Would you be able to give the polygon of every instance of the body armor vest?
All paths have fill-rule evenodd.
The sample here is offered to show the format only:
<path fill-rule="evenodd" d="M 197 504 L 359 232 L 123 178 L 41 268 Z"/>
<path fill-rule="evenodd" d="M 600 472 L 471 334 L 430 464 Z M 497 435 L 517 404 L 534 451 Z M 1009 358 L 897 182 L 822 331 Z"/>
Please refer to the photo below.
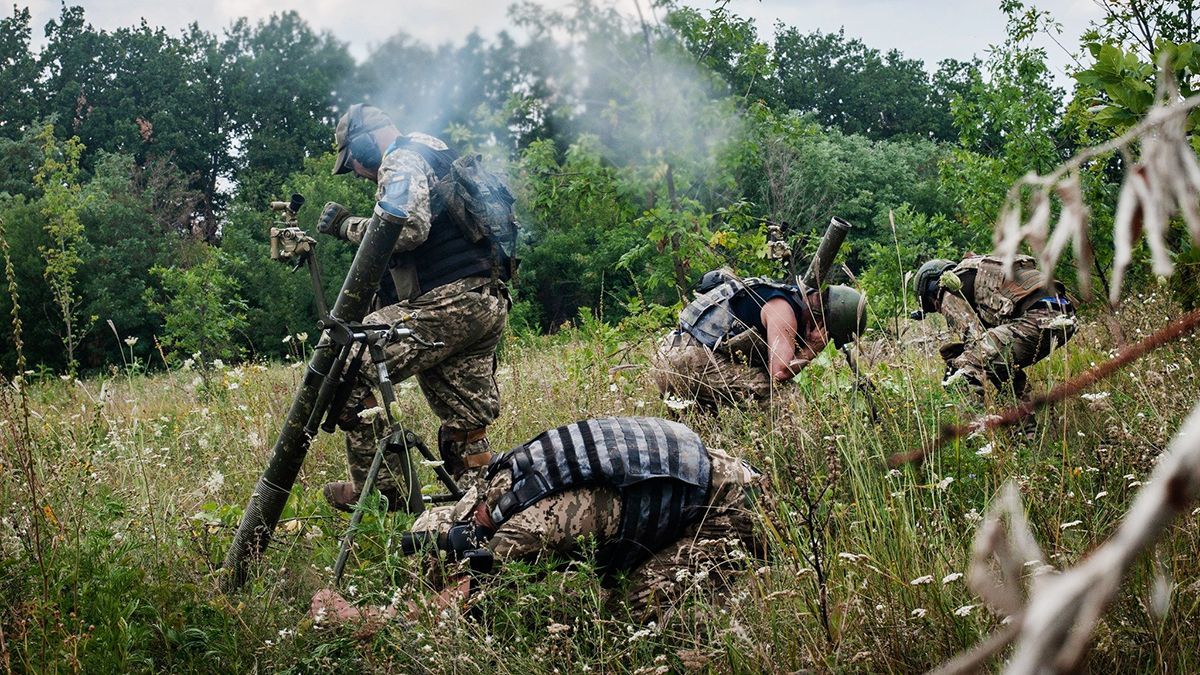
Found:
<path fill-rule="evenodd" d="M 1032 257 L 1018 254 L 1014 259 L 1013 278 L 1008 280 L 1004 273 L 1004 263 L 1001 258 L 992 256 L 976 256 L 967 258 L 954 268 L 954 273 L 959 275 L 970 270 L 975 270 L 974 298 L 966 298 L 975 308 L 985 326 L 993 327 L 1014 319 L 1023 313 L 1034 302 L 1048 295 L 1063 294 L 1066 288 L 1055 280 L 1053 292 L 1044 293 L 1043 277 Z"/>
<path fill-rule="evenodd" d="M 606 571 L 628 570 L 678 537 L 684 528 L 698 520 L 707 504 L 712 462 L 700 438 L 685 425 L 661 419 L 621 417 L 586 420 L 550 430 L 493 461 L 486 474 L 490 478 L 503 469 L 512 470 L 512 488 L 491 505 L 491 516 L 497 530 L 509 518 L 546 497 L 575 488 L 604 485 L 619 490 L 623 509 L 616 537 L 597 550 L 597 564 Z"/>
<path fill-rule="evenodd" d="M 396 254 L 393 261 L 397 264 L 408 264 L 415 268 L 419 295 L 449 283 L 472 276 L 493 276 L 493 254 L 490 246 L 486 241 L 473 243 L 467 239 L 445 209 L 439 208 L 435 200 L 431 199 L 431 220 L 429 236 L 424 242 L 413 250 Z M 451 165 L 458 155 L 451 149 L 439 150 L 414 140 L 409 140 L 398 145 L 419 154 L 431 167 L 435 176 L 440 179 L 447 175 Z M 436 193 L 431 188 L 431 198 Z"/>
<path fill-rule="evenodd" d="M 701 295 L 684 308 L 680 316 L 680 328 L 711 349 L 724 351 L 735 354 L 742 354 L 753 359 L 762 355 L 765 337 L 752 330 L 750 325 L 736 317 L 733 312 L 731 302 L 738 294 L 753 292 L 754 287 L 763 286 L 782 290 L 798 297 L 799 289 L 795 286 L 777 283 L 763 278 L 749 278 L 744 280 L 732 279 Z"/>

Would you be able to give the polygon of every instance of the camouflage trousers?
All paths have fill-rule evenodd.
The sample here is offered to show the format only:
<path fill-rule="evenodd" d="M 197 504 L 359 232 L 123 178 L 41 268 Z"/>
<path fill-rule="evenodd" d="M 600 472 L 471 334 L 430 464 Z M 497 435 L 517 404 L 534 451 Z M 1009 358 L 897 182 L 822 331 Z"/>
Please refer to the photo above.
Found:
<path fill-rule="evenodd" d="M 709 406 L 749 401 L 762 402 L 768 400 L 771 394 L 771 380 L 766 368 L 737 360 L 731 355 L 709 349 L 687 332 L 676 329 L 662 339 L 652 360 L 651 375 L 660 392 Z"/>
<path fill-rule="evenodd" d="M 497 346 L 504 331 L 509 305 L 507 291 L 501 283 L 488 278 L 472 277 L 441 286 L 417 298 L 387 306 L 367 316 L 363 323 L 391 324 L 401 319 L 425 343 L 442 343 L 437 346 L 422 345 L 413 340 L 401 340 L 386 346 L 386 365 L 391 381 L 396 384 L 414 375 L 431 408 L 441 421 L 443 430 L 463 432 L 486 427 L 498 417 L 500 410 L 499 393 L 495 378 Z M 383 429 L 381 424 L 355 423 L 347 417 L 357 414 L 377 383 L 376 367 L 366 358 L 344 414 L 348 465 L 355 485 L 360 489 L 369 470 Z M 376 486 L 381 490 L 394 490 L 403 471 L 399 454 L 387 453 Z M 459 457 L 489 450 L 487 439 L 454 443 Z"/>
<path fill-rule="evenodd" d="M 949 373 L 957 371 L 981 384 L 987 379 L 998 387 L 1009 384 L 1018 398 L 1026 395 L 1027 377 L 1024 370 L 1045 358 L 1055 349 L 1065 344 L 1076 331 L 1074 315 L 1045 305 L 1036 305 L 1014 320 L 986 330 L 981 334 L 973 336 L 963 343 L 961 349 L 951 348 L 942 350 Z"/>

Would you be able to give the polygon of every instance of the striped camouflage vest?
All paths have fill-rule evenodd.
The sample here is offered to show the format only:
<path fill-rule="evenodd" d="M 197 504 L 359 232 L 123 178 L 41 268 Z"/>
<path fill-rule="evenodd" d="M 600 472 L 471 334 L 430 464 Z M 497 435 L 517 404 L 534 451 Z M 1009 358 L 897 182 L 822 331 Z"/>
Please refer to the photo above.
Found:
<path fill-rule="evenodd" d="M 490 514 L 497 530 L 510 518 L 544 498 L 571 489 L 592 486 L 606 486 L 619 490 L 623 510 L 615 540 L 604 543 L 597 552 L 597 566 L 608 572 L 628 570 L 679 537 L 682 530 L 700 518 L 707 504 L 711 473 L 711 460 L 701 439 L 685 425 L 657 418 L 620 417 L 585 420 L 550 430 L 494 460 L 487 471 L 488 479 L 501 470 L 512 470 L 512 488 L 495 502 Z"/>
<path fill-rule="evenodd" d="M 953 269 L 956 275 L 975 269 L 974 298 L 969 298 L 984 324 L 990 327 L 1010 321 L 1021 315 L 1033 303 L 1044 297 L 1065 294 L 1065 288 L 1060 282 L 1054 281 L 1054 291 L 1046 294 L 1043 277 L 1032 257 L 1018 254 L 1014 259 L 1013 278 L 1008 280 L 1004 273 L 1004 262 L 1002 258 L 993 256 L 974 256 L 966 258 Z"/>

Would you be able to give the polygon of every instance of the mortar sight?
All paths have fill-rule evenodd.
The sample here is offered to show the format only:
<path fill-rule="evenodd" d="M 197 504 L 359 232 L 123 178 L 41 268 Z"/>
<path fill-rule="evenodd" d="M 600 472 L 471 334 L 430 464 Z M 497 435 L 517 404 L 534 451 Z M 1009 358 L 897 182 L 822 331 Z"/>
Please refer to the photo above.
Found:
<path fill-rule="evenodd" d="M 281 201 L 274 201 L 270 202 L 270 208 L 275 211 L 285 211 L 294 216 L 296 215 L 305 202 L 304 196 L 298 193 L 293 193 L 289 202 Z"/>

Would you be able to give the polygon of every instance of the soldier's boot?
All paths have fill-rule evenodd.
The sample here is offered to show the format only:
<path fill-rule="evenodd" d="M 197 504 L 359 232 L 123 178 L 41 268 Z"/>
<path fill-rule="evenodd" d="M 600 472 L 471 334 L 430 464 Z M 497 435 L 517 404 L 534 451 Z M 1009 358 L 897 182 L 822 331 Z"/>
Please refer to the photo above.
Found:
<path fill-rule="evenodd" d="M 439 454 L 447 469 L 456 480 L 481 474 L 483 469 L 491 460 L 493 455 L 486 435 L 487 427 L 465 430 L 453 429 L 443 425 L 438 430 L 438 446 Z"/>
<path fill-rule="evenodd" d="M 323 495 L 328 503 L 335 509 L 348 513 L 353 511 L 354 506 L 358 503 L 361 496 L 361 492 L 352 481 L 335 481 L 324 485 Z M 405 507 L 398 490 L 393 488 L 380 490 L 381 495 L 387 500 L 387 507 L 389 512 L 397 512 Z"/>

